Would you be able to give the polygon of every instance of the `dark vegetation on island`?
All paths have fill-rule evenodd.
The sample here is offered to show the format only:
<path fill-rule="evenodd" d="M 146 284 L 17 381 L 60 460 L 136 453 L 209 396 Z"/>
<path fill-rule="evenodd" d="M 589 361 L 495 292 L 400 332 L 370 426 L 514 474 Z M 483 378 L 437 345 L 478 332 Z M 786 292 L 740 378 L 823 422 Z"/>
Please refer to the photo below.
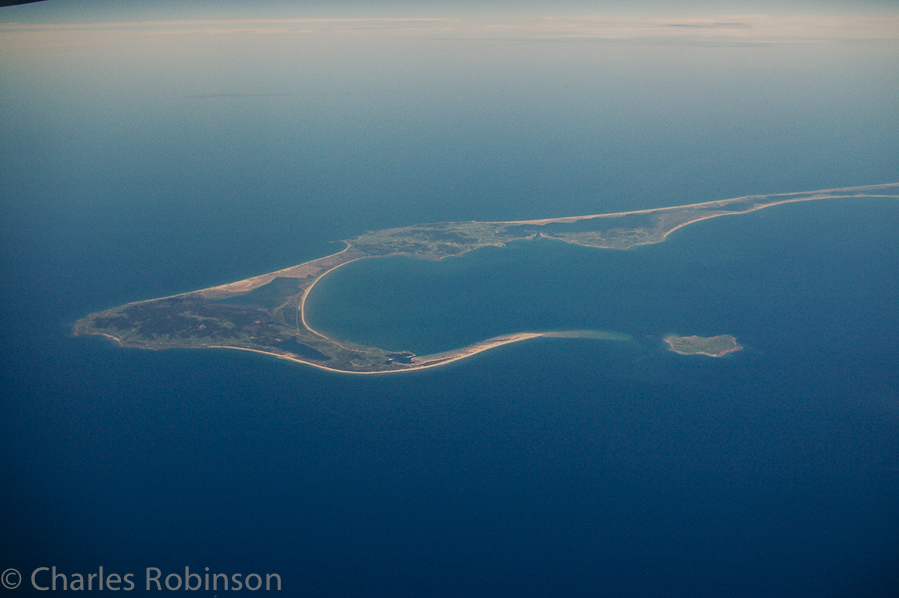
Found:
<path fill-rule="evenodd" d="M 301 289 L 301 281 L 295 278 L 277 277 L 271 282 L 247 293 L 219 300 L 220 304 L 236 305 L 264 309 L 273 309 L 282 305 L 298 294 Z"/>
<path fill-rule="evenodd" d="M 269 327 L 273 324 L 265 311 L 227 306 L 192 298 L 174 298 L 154 302 L 134 304 L 123 309 L 120 314 L 95 318 L 92 323 L 94 328 L 133 332 L 142 336 L 153 337 L 228 339 L 237 338 L 236 330 Z"/>

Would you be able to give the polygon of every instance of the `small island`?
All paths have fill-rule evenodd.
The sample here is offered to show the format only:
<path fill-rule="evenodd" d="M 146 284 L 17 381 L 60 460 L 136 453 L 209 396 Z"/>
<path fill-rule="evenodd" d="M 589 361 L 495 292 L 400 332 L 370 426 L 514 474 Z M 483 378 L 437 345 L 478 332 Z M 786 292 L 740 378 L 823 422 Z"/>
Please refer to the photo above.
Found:
<path fill-rule="evenodd" d="M 734 337 L 730 335 L 719 335 L 711 337 L 691 336 L 673 336 L 668 336 L 663 339 L 669 346 L 669 350 L 684 355 L 704 355 L 712 357 L 721 357 L 727 354 L 741 350 L 743 347 L 739 345 Z"/>
<path fill-rule="evenodd" d="M 630 334 L 610 331 L 588 330 L 513 332 L 450 351 L 422 356 L 404 350 L 391 350 L 334 339 L 308 326 L 305 303 L 318 281 L 348 263 L 398 255 L 438 261 L 486 247 L 503 246 L 509 242 L 547 239 L 605 250 L 623 250 L 664 241 L 674 231 L 702 220 L 748 213 L 786 203 L 833 199 L 853 199 L 875 197 L 899 198 L 899 183 L 768 195 L 755 195 L 662 208 L 525 221 L 485 222 L 445 222 L 371 231 L 345 241 L 343 251 L 277 271 L 218 286 L 161 298 L 135 302 L 89 314 L 74 324 L 74 335 L 99 335 L 110 339 L 122 346 L 149 349 L 186 348 L 220 348 L 251 351 L 330 371 L 355 374 L 378 374 L 425 369 L 444 365 L 497 347 L 536 338 L 587 338 L 611 341 L 631 341 Z M 718 357 L 741 349 L 732 336 L 723 335 L 709 338 L 671 336 L 665 339 L 673 351 L 683 354 L 700 354 Z"/>

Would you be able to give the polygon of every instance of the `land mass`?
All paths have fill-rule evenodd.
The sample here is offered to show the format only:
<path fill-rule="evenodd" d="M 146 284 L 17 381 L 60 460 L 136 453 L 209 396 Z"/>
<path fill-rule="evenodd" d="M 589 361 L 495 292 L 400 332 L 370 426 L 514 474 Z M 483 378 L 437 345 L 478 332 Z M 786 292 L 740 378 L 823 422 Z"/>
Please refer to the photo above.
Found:
<path fill-rule="evenodd" d="M 734 337 L 730 335 L 719 335 L 711 337 L 691 336 L 673 336 L 668 336 L 663 339 L 669 346 L 669 350 L 684 355 L 692 355 L 696 354 L 714 357 L 721 357 L 725 355 L 742 349 L 743 347 L 739 345 Z"/>
<path fill-rule="evenodd" d="M 579 337 L 618 341 L 630 340 L 629 334 L 601 331 L 522 332 L 494 337 L 469 346 L 442 353 L 420 355 L 332 339 L 308 326 L 305 315 L 306 299 L 318 281 L 345 264 L 363 259 L 399 255 L 438 260 L 490 246 L 503 246 L 508 242 L 544 238 L 595 248 L 621 250 L 664 241 L 672 232 L 693 223 L 715 217 L 743 214 L 785 203 L 816 200 L 879 197 L 899 198 L 899 183 L 770 195 L 756 195 L 664 208 L 525 221 L 489 222 L 454 222 L 416 225 L 370 232 L 345 241 L 346 247 L 340 252 L 278 271 L 219 286 L 152 300 L 135 302 L 91 314 L 75 323 L 73 333 L 77 335 L 103 335 L 123 346 L 151 349 L 178 348 L 226 348 L 252 351 L 336 372 L 370 374 L 417 370 L 447 364 L 502 345 L 542 337 Z M 667 341 L 676 352 L 713 354 L 704 350 L 678 350 L 671 339 L 681 347 L 717 347 L 717 339 L 730 338 L 738 351 L 736 340 L 725 335 L 704 340 L 699 337 L 668 337 Z"/>

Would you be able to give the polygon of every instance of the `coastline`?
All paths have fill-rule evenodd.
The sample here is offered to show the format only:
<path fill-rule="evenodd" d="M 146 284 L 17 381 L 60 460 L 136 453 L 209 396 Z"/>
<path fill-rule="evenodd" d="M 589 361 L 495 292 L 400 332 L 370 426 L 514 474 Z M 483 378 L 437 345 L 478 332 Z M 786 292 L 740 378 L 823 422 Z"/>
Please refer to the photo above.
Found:
<path fill-rule="evenodd" d="M 715 358 L 718 358 L 728 354 L 742 350 L 744 348 L 737 342 L 736 338 L 730 335 L 719 335 L 711 337 L 667 335 L 662 339 L 668 346 L 669 351 L 682 355 L 702 355 Z M 716 351 L 709 350 L 705 348 L 709 345 L 723 343 L 731 343 L 730 346 L 725 347 Z"/>
<path fill-rule="evenodd" d="M 506 334 L 446 352 L 420 356 L 352 343 L 342 343 L 310 327 L 306 318 L 306 302 L 317 282 L 344 265 L 367 258 L 401 255 L 438 260 L 460 255 L 484 247 L 543 237 L 586 247 L 621 250 L 665 241 L 671 233 L 694 223 L 722 216 L 744 214 L 783 204 L 828 199 L 899 198 L 899 183 L 766 195 L 755 195 L 676 206 L 603 214 L 524 221 L 438 223 L 369 232 L 346 241 L 341 251 L 289 267 L 223 285 L 132 303 L 88 315 L 74 324 L 73 335 L 95 334 L 105 336 L 121 346 L 155 349 L 174 348 L 230 348 L 264 354 L 328 371 L 357 374 L 391 373 L 426 369 L 458 361 L 496 347 L 533 338 L 576 336 L 622 340 L 614 334 L 595 331 L 527 332 Z M 235 297 L 242 297 L 278 279 L 293 279 L 293 295 L 277 295 L 282 302 L 278 306 L 259 309 L 244 307 L 244 311 L 263 314 L 268 326 L 275 325 L 262 340 L 247 332 L 235 336 L 234 331 L 254 328 L 202 314 L 204 306 L 218 306 Z M 653 215 L 651 226 L 544 231 L 536 229 L 550 224 L 571 224 L 594 219 L 627 217 L 634 215 Z M 164 338 L 157 336 L 152 322 L 145 332 L 142 321 L 129 319 L 138 307 L 143 318 L 155 317 L 154 310 L 190 328 Z M 664 338 L 671 351 L 681 354 L 701 354 L 716 358 L 742 349 L 731 336 L 734 345 L 712 351 L 674 345 L 673 339 L 707 339 L 671 336 Z M 282 349 L 282 338 L 290 338 L 328 360 L 334 360 L 334 366 Z M 233 344 L 202 331 L 210 320 L 226 337 L 238 338 L 241 344 Z M 865 192 L 895 190 L 897 194 Z M 230 309 L 240 311 L 239 304 L 228 304 Z M 395 358 L 402 353 L 409 362 Z"/>
<path fill-rule="evenodd" d="M 441 353 L 413 357 L 412 366 L 400 369 L 369 371 L 361 371 L 335 368 L 296 357 L 244 347 L 220 345 L 211 345 L 207 348 L 233 349 L 253 352 L 311 366 L 322 370 L 344 374 L 365 375 L 376 375 L 391 374 L 418 371 L 438 367 L 468 358 L 483 352 L 506 345 L 542 337 L 552 337 L 552 333 L 515 333 L 492 338 L 464 347 Z M 414 361 L 420 360 L 421 364 Z"/>

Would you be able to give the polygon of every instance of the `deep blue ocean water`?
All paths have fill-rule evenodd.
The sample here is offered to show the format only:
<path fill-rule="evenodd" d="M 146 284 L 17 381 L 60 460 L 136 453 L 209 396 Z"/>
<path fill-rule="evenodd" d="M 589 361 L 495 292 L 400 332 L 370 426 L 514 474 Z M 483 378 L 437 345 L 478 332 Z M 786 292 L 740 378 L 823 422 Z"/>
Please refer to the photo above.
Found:
<path fill-rule="evenodd" d="M 3 522 L 17 561 L 25 567 L 53 564 L 68 570 L 142 571 L 145 566 L 281 573 L 294 595 L 589 595 L 853 595 L 867 583 L 872 596 L 893 587 L 899 500 L 896 375 L 899 274 L 896 269 L 899 205 L 875 200 L 850 203 L 798 204 L 692 225 L 663 244 L 621 253 L 540 244 L 467 256 L 482 274 L 497 268 L 509 274 L 512 294 L 476 296 L 487 312 L 523 306 L 524 316 L 497 315 L 502 324 L 528 321 L 530 292 L 590 305 L 584 294 L 610 299 L 609 288 L 620 284 L 626 304 L 590 312 L 596 327 L 633 333 L 634 343 L 546 340 L 504 348 L 446 368 L 400 376 L 354 377 L 323 373 L 249 355 L 215 352 L 121 350 L 99 339 L 68 339 L 57 315 L 27 325 L 11 322 L 3 382 L 13 398 L 4 406 L 5 504 L 18 515 Z M 747 349 L 721 360 L 678 356 L 662 348 L 658 335 L 734 333 Z M 442 343 L 481 338 L 491 317 L 440 325 Z M 403 281 L 443 264 L 400 262 L 385 272 Z M 566 326 L 586 323 L 568 304 L 540 308 Z M 331 279 L 338 290 L 371 280 L 364 268 Z M 409 306 L 400 295 L 390 316 L 401 323 Z M 546 276 L 533 280 L 533 262 L 546 266 Z M 449 280 L 472 283 L 467 269 Z"/>
<path fill-rule="evenodd" d="M 449 348 L 522 328 L 596 328 L 634 335 L 629 343 L 553 339 L 516 344 L 441 368 L 398 376 L 340 376 L 240 352 L 126 350 L 98 338 L 69 338 L 70 324 L 90 311 L 228 282 L 326 255 L 363 230 L 433 221 L 522 219 L 654 207 L 736 196 L 899 181 L 896 48 L 887 43 L 722 47 L 474 42 L 295 40 L 171 36 L 163 43 L 72 44 L 5 51 L 0 67 L 0 208 L 0 352 L 0 569 L 54 566 L 65 573 L 132 572 L 140 586 L 143 570 L 280 573 L 287 596 L 893 596 L 899 584 L 899 309 L 899 206 L 883 200 L 797 204 L 691 225 L 659 245 L 612 253 L 550 243 L 520 244 L 436 263 L 397 259 L 354 264 L 317 287 L 315 299 L 346 299 L 313 317 L 341 337 L 422 351 Z M 746 349 L 718 360 L 670 354 L 660 340 L 667 334 L 734 334 Z"/>
<path fill-rule="evenodd" d="M 700 222 L 675 233 L 668 242 L 625 252 L 603 251 L 548 242 L 524 243 L 437 263 L 391 258 L 348 265 L 315 287 L 309 323 L 339 338 L 435 351 L 514 330 L 590 327 L 632 333 L 635 343 L 543 340 L 474 359 L 473 369 L 495 361 L 507 364 L 505 392 L 548 403 L 540 409 L 546 421 L 506 439 L 527 461 L 523 493 L 560 493 L 567 505 L 535 507 L 552 522 L 512 523 L 510 527 L 569 529 L 561 544 L 579 538 L 580 575 L 591 575 L 598 586 L 643 595 L 778 595 L 786 587 L 799 594 L 852 595 L 854 584 L 884 576 L 899 553 L 895 515 L 897 446 L 897 384 L 899 272 L 892 266 L 898 256 L 899 208 L 893 199 L 782 205 L 752 214 Z M 721 360 L 678 356 L 664 349 L 660 338 L 666 334 L 734 334 L 746 348 Z M 532 394 L 534 381 L 561 380 L 563 387 Z M 350 299 L 341 309 L 329 309 L 340 295 Z M 636 562 L 653 572 L 641 578 Z M 550 544 L 538 550 L 545 555 L 554 554 Z M 372 316 L 382 328 L 365 325 Z"/>

